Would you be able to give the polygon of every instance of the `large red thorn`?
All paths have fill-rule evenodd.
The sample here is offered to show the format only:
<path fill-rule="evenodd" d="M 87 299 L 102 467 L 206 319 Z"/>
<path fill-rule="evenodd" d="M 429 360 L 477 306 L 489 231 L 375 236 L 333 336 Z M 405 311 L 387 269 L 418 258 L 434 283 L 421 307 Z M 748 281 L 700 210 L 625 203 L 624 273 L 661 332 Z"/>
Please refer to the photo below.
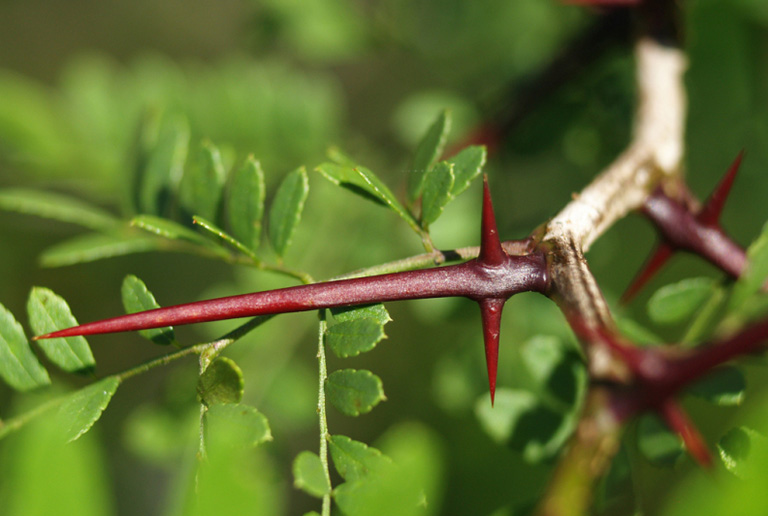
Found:
<path fill-rule="evenodd" d="M 503 250 L 499 239 L 495 217 L 488 184 L 487 176 L 484 176 L 483 189 L 483 199 L 481 229 L 481 248 L 479 257 L 479 261 L 485 265 L 492 266 L 501 265 L 505 260 L 507 255 Z"/>
<path fill-rule="evenodd" d="M 696 461 L 703 467 L 710 467 L 712 463 L 712 458 L 708 448 L 703 438 L 696 427 L 689 418 L 681 406 L 674 399 L 668 399 L 659 407 L 659 412 L 670 428 L 680 436 L 687 450 Z"/>
<path fill-rule="evenodd" d="M 479 301 L 481 313 L 485 350 L 490 394 L 492 406 L 494 404 L 496 384 L 498 361 L 500 330 L 502 310 L 506 299 L 491 298 Z"/>
<path fill-rule="evenodd" d="M 662 242 L 658 246 L 654 252 L 622 296 L 620 300 L 620 304 L 626 304 L 634 298 L 636 294 L 640 291 L 671 257 L 675 251 L 669 244 Z"/>

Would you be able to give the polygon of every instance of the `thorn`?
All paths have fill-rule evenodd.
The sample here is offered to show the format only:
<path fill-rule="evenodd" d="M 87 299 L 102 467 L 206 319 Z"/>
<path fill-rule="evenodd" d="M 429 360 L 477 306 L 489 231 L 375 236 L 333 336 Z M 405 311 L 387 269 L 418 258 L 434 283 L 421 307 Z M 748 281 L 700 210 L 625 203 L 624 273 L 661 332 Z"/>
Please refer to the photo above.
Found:
<path fill-rule="evenodd" d="M 668 399 L 663 403 L 659 409 L 660 414 L 672 430 L 676 432 L 681 438 L 687 450 L 696 461 L 703 467 L 710 467 L 712 463 L 712 457 L 702 436 L 687 415 L 682 407 L 674 399 Z"/>
<path fill-rule="evenodd" d="M 741 150 L 718 185 L 710 195 L 703 207 L 696 217 L 699 222 L 706 225 L 716 225 L 728 196 L 742 161 L 745 151 Z"/>
<path fill-rule="evenodd" d="M 502 309 L 506 300 L 498 298 L 487 298 L 479 301 L 481 312 L 486 359 L 490 394 L 492 407 L 495 400 L 495 394 L 497 373 L 500 329 Z"/>
<path fill-rule="evenodd" d="M 486 265 L 493 266 L 500 265 L 505 262 L 506 255 L 502 248 L 498 234 L 496 222 L 488 184 L 487 176 L 484 176 L 483 187 L 483 199 L 481 229 L 481 247 L 479 261 Z"/>
<path fill-rule="evenodd" d="M 640 290 L 660 269 L 669 259 L 674 254 L 674 249 L 668 244 L 662 241 L 630 285 L 619 300 L 622 305 L 627 304 Z"/>

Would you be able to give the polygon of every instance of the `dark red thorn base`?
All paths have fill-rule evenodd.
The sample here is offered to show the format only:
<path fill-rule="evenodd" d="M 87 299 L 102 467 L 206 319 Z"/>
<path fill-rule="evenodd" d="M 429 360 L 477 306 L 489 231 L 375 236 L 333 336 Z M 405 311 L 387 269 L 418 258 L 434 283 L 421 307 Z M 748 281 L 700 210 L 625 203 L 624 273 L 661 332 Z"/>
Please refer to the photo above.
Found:
<path fill-rule="evenodd" d="M 305 285 L 203 301 L 145 311 L 90 323 L 36 337 L 34 340 L 130 331 L 219 320 L 360 305 L 399 300 L 445 297 L 465 297 L 478 302 L 481 308 L 491 400 L 495 399 L 495 391 L 501 310 L 505 301 L 514 294 L 526 291 L 546 293 L 549 287 L 549 278 L 546 258 L 543 252 L 533 248 L 530 253 L 511 256 L 504 252 L 499 239 L 488 186 L 486 178 L 484 182 L 481 234 L 481 251 L 477 259 L 456 265 Z M 522 248 L 527 248 L 529 243 L 526 239 Z"/>
<path fill-rule="evenodd" d="M 704 439 L 684 410 L 674 399 L 669 399 L 659 408 L 659 413 L 671 429 L 679 435 L 689 454 L 698 462 L 700 466 L 707 468 L 712 465 L 712 457 Z"/>
<path fill-rule="evenodd" d="M 643 213 L 652 221 L 659 231 L 662 241 L 622 296 L 621 303 L 628 303 L 650 279 L 655 275 L 675 252 L 684 251 L 699 255 L 732 277 L 737 278 L 746 266 L 746 255 L 744 249 L 730 239 L 721 228 L 718 221 L 744 156 L 742 150 L 733 162 L 723 178 L 698 213 L 692 213 L 686 204 L 670 198 L 659 189 L 648 197 L 642 209 Z"/>

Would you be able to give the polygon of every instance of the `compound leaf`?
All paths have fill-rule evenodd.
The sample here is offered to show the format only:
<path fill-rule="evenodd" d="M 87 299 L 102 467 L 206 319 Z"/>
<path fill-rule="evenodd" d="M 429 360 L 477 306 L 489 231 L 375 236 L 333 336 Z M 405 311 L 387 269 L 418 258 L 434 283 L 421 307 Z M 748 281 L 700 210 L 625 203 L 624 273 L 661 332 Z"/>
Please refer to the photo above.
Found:
<path fill-rule="evenodd" d="M 11 387 L 17 390 L 23 391 L 50 384 L 50 379 L 47 373 L 35 356 L 24 334 L 22 327 L 10 312 L 0 303 L 0 377 Z"/>
<path fill-rule="evenodd" d="M 28 300 L 27 308 L 31 326 L 36 334 L 43 334 L 78 325 L 65 300 L 48 289 L 40 287 L 33 287 Z M 47 339 L 38 341 L 40 346 L 48 359 L 67 372 L 77 372 L 92 369 L 96 364 L 85 337 L 70 337 L 68 338 Z"/>
<path fill-rule="evenodd" d="M 148 289 L 143 281 L 134 275 L 127 275 L 122 284 L 121 291 L 122 303 L 127 313 L 134 313 L 153 309 L 160 308 L 152 293 Z M 139 334 L 159 345 L 167 345 L 176 342 L 175 335 L 172 327 L 165 327 L 139 331 Z"/>
<path fill-rule="evenodd" d="M 305 169 L 301 167 L 287 175 L 277 190 L 270 209 L 269 226 L 269 237 L 275 251 L 279 256 L 283 256 L 290 243 L 296 227 L 300 220 L 309 187 L 307 174 Z"/>

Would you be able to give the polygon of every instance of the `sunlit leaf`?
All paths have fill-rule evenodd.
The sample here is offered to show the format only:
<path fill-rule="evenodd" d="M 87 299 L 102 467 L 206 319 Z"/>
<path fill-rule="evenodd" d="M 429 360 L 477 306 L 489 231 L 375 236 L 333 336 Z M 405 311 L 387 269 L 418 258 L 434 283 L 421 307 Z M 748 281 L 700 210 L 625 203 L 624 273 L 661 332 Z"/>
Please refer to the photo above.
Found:
<path fill-rule="evenodd" d="M 265 190 L 264 181 L 264 175 L 260 163 L 252 157 L 249 157 L 241 168 L 235 169 L 229 188 L 227 207 L 227 218 L 232 235 L 249 248 L 255 251 L 259 247 L 264 209 Z"/>
<path fill-rule="evenodd" d="M 453 170 L 455 179 L 451 193 L 454 198 L 467 189 L 474 179 L 479 176 L 486 161 L 486 149 L 482 146 L 471 146 L 464 149 L 447 161 L 454 165 Z"/>
<path fill-rule="evenodd" d="M 440 162 L 428 171 L 424 179 L 423 189 L 421 221 L 423 226 L 428 226 L 439 218 L 448 202 L 453 198 L 452 192 L 454 181 L 454 177 L 453 164 L 446 162 Z"/>
<path fill-rule="evenodd" d="M 397 199 L 388 187 L 372 172 L 367 168 L 357 165 L 343 165 L 331 163 L 325 163 L 318 166 L 316 170 L 333 183 L 346 188 L 353 192 L 377 203 L 388 207 L 409 224 L 413 227 L 417 227 L 417 223 L 413 217 Z"/>
<path fill-rule="evenodd" d="M 160 308 L 152 293 L 148 289 L 142 280 L 133 275 L 127 275 L 123 282 L 121 289 L 121 294 L 123 305 L 127 313 L 134 313 L 153 309 Z M 172 327 L 164 327 L 147 330 L 143 330 L 139 331 L 140 335 L 160 345 L 167 345 L 175 342 L 175 334 Z"/>
<path fill-rule="evenodd" d="M 273 199 L 269 214 L 269 237 L 275 252 L 282 257 L 290 243 L 296 227 L 299 223 L 309 188 L 306 170 L 302 167 L 287 175 L 279 187 Z"/>
<path fill-rule="evenodd" d="M 380 402 L 386 399 L 380 378 L 369 371 L 365 370 L 344 369 L 344 370 L 335 371 L 328 376 L 325 387 L 327 397 L 330 403 L 341 412 L 350 416 L 356 416 L 369 412 Z"/>
<path fill-rule="evenodd" d="M 193 221 L 196 226 L 201 228 L 206 231 L 209 235 L 221 240 L 246 255 L 252 258 L 256 258 L 256 257 L 252 250 L 236 239 L 218 227 L 213 223 L 199 216 L 194 216 Z"/>
<path fill-rule="evenodd" d="M 766 439 L 763 435 L 748 427 L 743 426 L 730 429 L 720 440 L 717 445 L 718 453 L 726 469 L 738 477 L 743 478 L 748 477 L 749 464 L 755 444 L 765 447 L 766 443 Z"/>
<path fill-rule="evenodd" d="M 714 280 L 707 278 L 689 278 L 676 283 L 664 286 L 652 295 L 648 302 L 648 313 L 653 321 L 660 324 L 664 323 L 669 324 L 679 322 L 690 316 L 714 293 L 715 285 Z"/>
<path fill-rule="evenodd" d="M 320 458 L 317 454 L 307 451 L 301 451 L 294 461 L 293 466 L 294 486 L 313 496 L 320 497 L 324 496 L 330 493 L 331 487 Z"/>
<path fill-rule="evenodd" d="M 27 309 L 31 326 L 35 334 L 39 335 L 78 325 L 65 300 L 48 289 L 40 287 L 34 287 L 30 294 L 27 305 Z M 76 372 L 92 369 L 96 364 L 85 337 L 70 337 L 67 338 L 48 339 L 37 341 L 47 358 L 67 372 Z"/>
<path fill-rule="evenodd" d="M 243 374 L 241 370 L 234 361 L 225 357 L 219 357 L 212 362 L 199 377 L 197 387 L 197 393 L 202 403 L 208 406 L 225 403 L 230 404 L 239 402 L 242 398 L 244 386 Z"/>
<path fill-rule="evenodd" d="M 118 224 L 118 220 L 110 214 L 94 206 L 85 203 L 75 198 L 50 192 L 18 188 L 0 190 L 0 209 L 48 218 L 78 225 L 95 230 L 109 230 Z"/>
<path fill-rule="evenodd" d="M 14 389 L 23 391 L 50 384 L 50 378 L 32 351 L 21 326 L 11 313 L 0 303 L 0 375 L 7 384 Z"/>
<path fill-rule="evenodd" d="M 443 151 L 450 128 L 450 115 L 448 111 L 442 111 L 427 131 L 417 147 L 412 162 L 412 166 L 408 176 L 408 185 L 407 192 L 409 201 L 414 202 L 421 194 L 423 189 L 425 176 L 438 160 Z"/>
<path fill-rule="evenodd" d="M 110 376 L 98 382 L 81 389 L 69 395 L 59 408 L 57 417 L 61 424 L 65 439 L 69 442 L 74 441 L 87 432 L 100 417 L 110 401 L 120 383 L 120 379 L 115 376 Z"/>
<path fill-rule="evenodd" d="M 42 266 L 49 267 L 58 267 L 94 261 L 124 255 L 152 251 L 163 248 L 160 240 L 141 233 L 107 234 L 95 233 L 80 236 L 67 240 L 46 249 L 39 258 Z"/>

